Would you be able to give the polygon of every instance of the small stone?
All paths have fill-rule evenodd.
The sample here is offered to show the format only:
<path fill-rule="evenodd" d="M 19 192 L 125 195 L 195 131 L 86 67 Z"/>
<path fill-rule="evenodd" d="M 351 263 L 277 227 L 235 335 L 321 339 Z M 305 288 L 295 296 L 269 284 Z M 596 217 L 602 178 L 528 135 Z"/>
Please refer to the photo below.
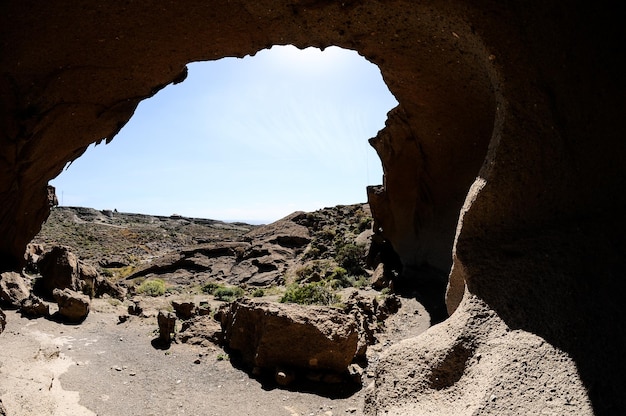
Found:
<path fill-rule="evenodd" d="M 364 370 L 357 364 L 351 364 L 348 368 L 348 373 L 351 378 L 355 383 L 360 384 L 362 383 L 362 379 Z"/>
<path fill-rule="evenodd" d="M 295 375 L 292 371 L 284 369 L 277 368 L 276 372 L 275 373 L 275 380 L 278 384 L 282 386 L 286 386 L 292 383 L 295 379 Z"/>

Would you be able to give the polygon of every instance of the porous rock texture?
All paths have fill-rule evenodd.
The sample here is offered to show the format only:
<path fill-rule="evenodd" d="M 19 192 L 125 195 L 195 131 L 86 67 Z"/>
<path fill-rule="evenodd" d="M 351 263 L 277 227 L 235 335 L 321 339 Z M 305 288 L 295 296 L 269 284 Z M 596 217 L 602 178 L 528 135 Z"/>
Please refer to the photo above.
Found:
<path fill-rule="evenodd" d="M 273 370 L 283 366 L 293 369 L 328 371 L 339 373 L 345 372 L 357 353 L 359 330 L 355 318 L 335 308 L 257 301 L 245 298 L 240 298 L 232 303 L 219 314 L 225 342 L 229 348 L 239 353 L 243 362 L 252 368 Z"/>
<path fill-rule="evenodd" d="M 517 364 L 501 370 L 492 365 L 496 355 L 523 356 L 532 351 L 543 356 L 527 370 L 541 376 L 557 369 L 571 376 L 578 413 L 625 414 L 624 389 L 625 311 L 621 305 L 626 257 L 624 206 L 626 193 L 624 122 L 624 35 L 620 13 L 599 2 L 542 0 L 414 1 L 241 0 L 172 2 L 78 3 L 63 0 L 52 2 L 3 2 L 0 8 L 0 258 L 3 272 L 21 266 L 25 246 L 36 233 L 54 200 L 46 185 L 70 161 L 80 156 L 91 142 L 110 141 L 130 117 L 139 102 L 170 83 L 183 81 L 188 62 L 251 54 L 272 45 L 293 44 L 299 47 L 335 45 L 355 50 L 378 67 L 399 105 L 390 112 L 387 125 L 371 142 L 381 157 L 385 174 L 383 187 L 370 188 L 369 201 L 376 220 L 376 232 L 386 237 L 401 258 L 404 274 L 417 279 L 424 266 L 446 271 L 452 266 L 446 302 L 454 317 L 389 354 L 387 365 L 421 357 L 413 347 L 438 338 L 442 356 L 455 354 L 468 357 L 437 391 L 443 401 L 450 400 L 466 378 L 475 374 L 499 375 L 509 395 L 525 400 L 511 379 L 523 373 Z M 397 392 L 393 406 L 410 414 L 434 395 L 410 383 Z M 484 398 L 475 411 L 482 414 L 516 413 L 483 405 L 491 396 L 488 383 L 472 383 L 472 397 Z M 376 386 L 382 392 L 407 381 L 381 370 Z M 443 403 L 429 414 L 470 414 L 467 408 L 446 409 Z M 381 413 L 392 404 L 385 400 L 372 399 L 369 413 Z M 463 333 L 475 343 L 465 352 L 454 345 Z M 427 359 L 420 368 L 425 371 L 450 372 Z M 472 351 L 483 351 L 481 360 L 469 362 Z M 535 390 L 541 404 L 550 392 Z M 538 406 L 527 413 L 541 413 Z M 497 340 L 498 350 L 489 346 Z"/>

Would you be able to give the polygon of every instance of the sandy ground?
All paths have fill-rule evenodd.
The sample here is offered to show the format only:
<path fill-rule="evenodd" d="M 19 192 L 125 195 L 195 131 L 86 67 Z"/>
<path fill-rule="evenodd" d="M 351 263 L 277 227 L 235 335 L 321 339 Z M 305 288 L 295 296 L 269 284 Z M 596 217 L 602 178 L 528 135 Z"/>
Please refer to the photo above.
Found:
<path fill-rule="evenodd" d="M 292 391 L 266 385 L 233 366 L 220 347 L 205 348 L 183 344 L 174 344 L 167 350 L 154 349 L 151 342 L 157 334 L 156 318 L 131 317 L 129 321 L 119 324 L 118 316 L 125 312 L 123 306 L 113 306 L 105 300 L 96 300 L 87 319 L 80 325 L 63 325 L 42 318 L 31 320 L 23 318 L 15 311 L 6 311 L 7 327 L 0 337 L 0 396 L 9 416 L 52 415 L 58 416 L 107 415 L 200 415 L 204 416 L 267 415 L 303 416 L 362 415 L 365 388 L 371 381 L 379 352 L 400 340 L 423 332 L 429 325 L 429 317 L 422 306 L 413 299 L 403 299 L 401 311 L 387 320 L 385 333 L 379 335 L 380 343 L 369 348 L 369 361 L 362 389 L 346 397 L 333 399 L 320 394 Z"/>

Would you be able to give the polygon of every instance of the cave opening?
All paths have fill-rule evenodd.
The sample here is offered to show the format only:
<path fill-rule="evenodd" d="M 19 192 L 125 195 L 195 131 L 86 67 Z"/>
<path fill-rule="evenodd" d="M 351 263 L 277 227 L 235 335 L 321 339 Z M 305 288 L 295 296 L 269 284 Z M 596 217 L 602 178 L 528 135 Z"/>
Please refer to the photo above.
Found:
<path fill-rule="evenodd" d="M 269 223 L 298 210 L 311 211 L 329 206 L 366 202 L 366 187 L 383 182 L 380 159 L 366 141 L 384 127 L 387 113 L 398 104 L 384 82 L 378 67 L 353 51 L 336 47 L 299 49 L 288 45 L 263 50 L 251 56 L 190 63 L 188 77 L 184 82 L 166 87 L 152 98 L 142 101 L 132 117 L 111 143 L 104 146 L 92 146 L 51 183 L 56 189 L 60 204 L 159 215 L 179 214 L 184 216 L 256 223 Z"/>

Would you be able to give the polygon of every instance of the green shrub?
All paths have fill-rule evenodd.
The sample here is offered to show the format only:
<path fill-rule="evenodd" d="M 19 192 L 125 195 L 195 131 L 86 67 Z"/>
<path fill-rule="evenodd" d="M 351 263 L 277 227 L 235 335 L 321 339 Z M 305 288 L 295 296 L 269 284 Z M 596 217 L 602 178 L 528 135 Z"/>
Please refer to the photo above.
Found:
<path fill-rule="evenodd" d="M 346 269 L 349 274 L 359 276 L 364 273 L 363 264 L 364 266 L 365 247 L 360 245 L 350 244 L 345 244 L 337 250 L 336 260 L 339 265 Z"/>
<path fill-rule="evenodd" d="M 314 260 L 307 263 L 302 267 L 296 270 L 296 281 L 307 281 L 312 282 L 319 281 L 328 277 L 332 274 L 333 270 L 334 262 L 327 260 Z"/>
<path fill-rule="evenodd" d="M 359 219 L 358 229 L 361 233 L 362 232 L 371 228 L 372 224 L 372 218 L 370 217 L 363 217 Z"/>
<path fill-rule="evenodd" d="M 207 282 L 201 287 L 201 291 L 204 293 L 209 294 L 214 294 L 215 290 L 224 286 L 214 282 Z"/>
<path fill-rule="evenodd" d="M 341 288 L 350 287 L 354 285 L 355 281 L 354 277 L 348 275 L 347 270 L 342 267 L 338 266 L 333 269 L 331 274 L 329 275 L 328 280 L 329 284 L 333 289 L 337 289 Z"/>
<path fill-rule="evenodd" d="M 368 277 L 364 276 L 361 276 L 356 279 L 355 280 L 352 286 L 353 286 L 356 288 L 362 288 L 366 287 L 370 284 L 370 280 Z"/>
<path fill-rule="evenodd" d="M 315 304 L 329 306 L 337 303 L 341 300 L 340 296 L 336 294 L 326 285 L 322 282 L 315 282 L 302 285 L 296 284 L 290 286 L 280 300 L 281 303 L 294 303 L 308 305 Z"/>
<path fill-rule="evenodd" d="M 165 282 L 160 279 L 154 279 L 152 280 L 147 280 L 142 283 L 137 288 L 137 293 L 155 297 L 165 294 Z"/>
<path fill-rule="evenodd" d="M 217 288 L 213 293 L 213 294 L 217 300 L 229 302 L 243 295 L 245 291 L 241 288 L 237 287 L 226 287 L 222 286 Z"/>
<path fill-rule="evenodd" d="M 252 297 L 263 297 L 265 295 L 265 291 L 263 289 L 257 288 L 251 293 Z"/>

